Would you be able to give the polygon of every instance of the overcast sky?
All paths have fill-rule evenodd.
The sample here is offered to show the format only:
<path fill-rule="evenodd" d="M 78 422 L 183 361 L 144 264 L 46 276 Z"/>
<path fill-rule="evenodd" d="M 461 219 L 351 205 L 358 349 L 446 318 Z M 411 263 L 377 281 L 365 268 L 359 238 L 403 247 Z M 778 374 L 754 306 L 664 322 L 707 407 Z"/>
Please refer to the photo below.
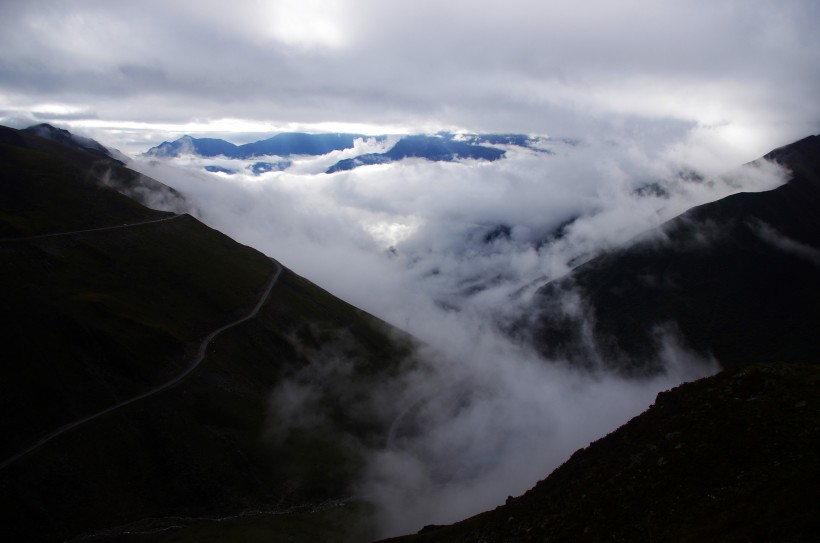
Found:
<path fill-rule="evenodd" d="M 126 2 L 5 0 L 0 6 L 0 122 L 17 126 L 34 120 L 60 123 L 129 152 L 140 152 L 166 138 L 211 131 L 234 140 L 252 139 L 260 133 L 295 129 L 381 132 L 450 129 L 518 132 L 577 137 L 593 132 L 629 135 L 652 142 L 698 141 L 751 159 L 777 145 L 820 131 L 820 34 L 816 33 L 820 4 L 813 0 L 764 1 L 760 0 L 589 0 L 569 3 L 546 0 L 417 0 L 411 3 L 376 0 L 165 1 L 139 0 Z"/>

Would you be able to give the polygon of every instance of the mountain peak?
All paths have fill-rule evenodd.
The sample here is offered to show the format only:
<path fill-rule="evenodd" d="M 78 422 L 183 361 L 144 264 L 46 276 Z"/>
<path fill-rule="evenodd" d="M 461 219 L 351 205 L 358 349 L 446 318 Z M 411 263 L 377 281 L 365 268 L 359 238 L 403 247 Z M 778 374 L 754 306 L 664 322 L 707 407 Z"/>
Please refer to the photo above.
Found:
<path fill-rule="evenodd" d="M 103 157 L 120 161 L 110 150 L 95 140 L 87 137 L 76 135 L 65 129 L 59 128 L 47 123 L 41 123 L 28 127 L 22 131 L 65 145 L 83 150 Z"/>
<path fill-rule="evenodd" d="M 59 128 L 47 123 L 39 123 L 41 124 L 32 125 L 24 130 L 34 133 L 39 136 L 44 137 L 51 135 L 57 135 L 65 137 L 71 137 L 71 134 L 68 130 Z"/>
<path fill-rule="evenodd" d="M 215 138 L 196 138 L 190 135 L 186 134 L 172 142 L 165 141 L 145 152 L 143 156 L 154 158 L 172 158 L 184 155 L 193 155 L 205 157 L 225 156 L 231 158 L 237 158 L 237 146 L 224 140 Z"/>

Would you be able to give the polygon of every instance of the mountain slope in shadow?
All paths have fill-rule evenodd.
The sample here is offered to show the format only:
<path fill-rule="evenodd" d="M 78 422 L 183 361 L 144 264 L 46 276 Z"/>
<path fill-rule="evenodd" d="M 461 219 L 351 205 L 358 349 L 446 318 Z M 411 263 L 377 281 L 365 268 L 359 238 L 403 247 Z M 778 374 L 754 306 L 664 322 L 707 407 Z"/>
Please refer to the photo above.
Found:
<path fill-rule="evenodd" d="M 653 406 L 614 432 L 579 451 L 528 492 L 494 509 L 450 526 L 427 526 L 417 534 L 387 540 L 391 542 L 628 541 L 774 541 L 807 542 L 820 540 L 820 526 L 815 505 L 820 499 L 820 350 L 820 273 L 820 138 L 814 136 L 776 150 L 765 156 L 790 168 L 792 179 L 772 192 L 739 194 L 693 209 L 624 247 L 589 261 L 564 278 L 544 286 L 536 297 L 533 339 L 544 355 L 565 358 L 575 365 L 601 367 L 636 376 L 659 371 L 654 355 L 663 339 L 657 331 L 663 327 L 704 354 L 713 354 L 728 370 L 659 394 Z"/>
<path fill-rule="evenodd" d="M 412 339 L 284 269 L 256 317 L 222 332 L 209 344 L 203 364 L 177 385 L 96 418 L 57 436 L 0 469 L 0 512 L 6 538 L 23 541 L 60 541 L 73 538 L 114 539 L 130 532 L 175 530 L 189 522 L 247 515 L 273 525 L 265 530 L 299 540 L 365 540 L 370 529 L 367 504 L 353 503 L 336 513 L 319 505 L 348 497 L 362 463 L 361 448 L 383 439 L 386 423 L 369 402 L 379 383 L 400 371 L 413 346 Z M 120 187 L 172 190 L 94 154 L 9 128 L 0 130 L 0 209 L 3 300 L 0 339 L 4 349 L 0 383 L 1 462 L 53 431 L 167 382 L 187 369 L 205 336 L 247 314 L 257 303 L 279 266 L 261 253 L 236 242 L 191 217 L 152 210 L 121 194 Z M 294 379 L 309 387 L 323 421 L 321 426 L 299 425 L 278 395 Z"/>
<path fill-rule="evenodd" d="M 625 247 L 599 256 L 573 270 L 568 276 L 542 287 L 533 303 L 532 341 L 546 357 L 568 359 L 576 365 L 601 365 L 629 375 L 660 371 L 655 355 L 666 333 L 706 356 L 714 356 L 723 367 L 735 367 L 756 362 L 820 360 L 820 345 L 816 331 L 820 329 L 820 149 L 820 137 L 813 136 L 765 155 L 791 170 L 792 178 L 784 185 L 768 192 L 736 194 L 692 209 Z"/>
<path fill-rule="evenodd" d="M 609 435 L 580 450 L 533 489 L 499 507 L 451 526 L 428 526 L 418 534 L 388 540 L 394 543 L 549 541 L 560 542 L 635 541 L 671 542 L 733 541 L 776 541 L 807 542 L 820 540 L 820 524 L 815 505 L 820 497 L 820 365 L 764 364 L 731 370 L 660 393 L 652 407 Z"/>

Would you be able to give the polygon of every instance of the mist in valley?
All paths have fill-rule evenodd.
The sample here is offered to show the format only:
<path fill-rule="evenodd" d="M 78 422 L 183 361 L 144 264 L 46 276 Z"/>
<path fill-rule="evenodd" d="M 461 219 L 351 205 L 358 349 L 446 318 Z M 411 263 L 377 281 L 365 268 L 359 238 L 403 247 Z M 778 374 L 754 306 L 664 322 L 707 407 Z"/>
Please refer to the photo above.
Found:
<path fill-rule="evenodd" d="M 366 444 L 350 441 L 367 459 L 364 478 L 357 484 L 357 496 L 376 503 L 383 536 L 419 530 L 425 524 L 452 522 L 502 503 L 508 495 L 519 495 L 567 459 L 573 451 L 610 432 L 650 405 L 659 391 L 718 371 L 719 362 L 692 352 L 670 330 L 660 330 L 660 373 L 628 378 L 608 372 L 593 361 L 582 370 L 563 360 L 543 360 L 523 341 L 512 339 L 508 332 L 528 311 L 535 290 L 597 254 L 628 242 L 691 207 L 741 191 L 769 190 L 788 180 L 788 172 L 765 160 L 741 167 L 681 162 L 680 148 L 661 147 L 650 151 L 629 142 L 591 139 L 571 142 L 543 137 L 537 149 L 506 147 L 507 158 L 495 162 L 463 161 L 450 163 L 411 159 L 331 174 L 322 172 L 346 152 L 296 159 L 292 169 L 258 175 L 210 173 L 202 169 L 214 160 L 187 156 L 168 162 L 138 158 L 130 165 L 184 193 L 190 211 L 209 225 L 272 256 L 343 299 L 414 335 L 423 344 L 414 355 L 414 369 L 346 400 L 350 410 L 369 413 L 386 430 L 383 442 Z M 351 364 L 329 349 L 324 352 L 324 367 L 307 369 L 271 393 L 274 410 L 285 415 L 277 424 L 319 430 L 328 420 L 318 399 L 328 386 L 345 387 Z M 379 144 L 362 140 L 361 148 Z"/>

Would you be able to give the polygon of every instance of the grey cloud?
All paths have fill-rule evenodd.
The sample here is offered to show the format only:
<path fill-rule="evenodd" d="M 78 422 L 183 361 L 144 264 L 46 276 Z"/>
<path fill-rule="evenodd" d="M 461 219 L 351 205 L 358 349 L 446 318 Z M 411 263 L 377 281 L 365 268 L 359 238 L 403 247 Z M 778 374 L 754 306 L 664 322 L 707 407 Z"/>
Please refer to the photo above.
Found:
<path fill-rule="evenodd" d="M 482 312 L 509 305 L 504 298 L 537 281 L 556 277 L 603 248 L 615 246 L 695 205 L 741 190 L 765 190 L 785 180 L 784 174 L 774 165 L 763 163 L 699 181 L 677 176 L 682 166 L 659 150 L 649 154 L 626 143 L 618 144 L 591 139 L 576 147 L 554 142 L 552 155 L 521 151 L 495 163 L 431 163 L 421 160 L 354 170 L 331 175 L 282 172 L 255 177 L 240 175 L 227 177 L 177 169 L 165 164 L 136 162 L 137 168 L 191 195 L 209 223 L 244 242 L 265 250 L 339 295 L 401 326 L 411 316 L 398 308 L 411 308 L 422 302 L 396 303 L 407 293 L 423 291 L 431 302 Z M 664 188 L 660 194 L 636 190 L 658 182 Z M 351 274 L 338 274 L 338 262 L 344 262 Z M 390 245 L 394 247 L 394 258 L 384 256 Z M 310 172 L 307 162 L 293 167 Z M 328 161 L 319 156 L 311 161 L 323 164 Z M 360 290 L 362 283 L 369 285 L 365 294 Z"/>
<path fill-rule="evenodd" d="M 429 376 L 425 376 L 424 387 L 411 381 L 404 390 L 409 410 L 400 413 L 395 422 L 405 427 L 404 433 L 386 448 L 372 452 L 368 475 L 362 483 L 361 493 L 379 505 L 384 535 L 412 532 L 426 524 L 452 522 L 500 504 L 507 495 L 518 495 L 566 459 L 572 452 L 629 419 L 651 403 L 656 392 L 682 380 L 695 378 L 714 372 L 714 366 L 668 341 L 661 355 L 668 369 L 666 374 L 643 382 L 632 382 L 602 374 L 586 375 L 547 365 L 485 339 L 479 342 L 481 349 L 459 347 L 470 357 L 470 364 L 455 365 L 436 374 L 431 388 Z"/>
<path fill-rule="evenodd" d="M 93 112 L 56 113 L 42 113 L 36 112 L 31 116 L 39 121 L 45 120 L 50 121 L 64 121 L 81 120 L 94 119 L 98 118 L 97 114 Z"/>
<path fill-rule="evenodd" d="M 791 254 L 814 264 L 820 266 L 820 251 L 810 246 L 788 237 L 782 234 L 764 222 L 759 222 L 752 225 L 753 231 L 764 241 L 784 252 Z"/>
<path fill-rule="evenodd" d="M 666 117 L 693 123 L 715 122 L 740 123 L 745 130 L 769 131 L 767 148 L 803 135 L 820 121 L 820 109 L 813 98 L 820 79 L 816 53 L 820 45 L 810 22 L 819 19 L 820 10 L 814 2 L 793 2 L 776 6 L 763 2 L 591 2 L 570 6 L 565 3 L 520 1 L 478 9 L 470 2 L 416 2 L 406 5 L 362 0 L 354 3 L 294 4 L 237 3 L 227 10 L 219 2 L 132 3 L 86 2 L 76 5 L 59 2 L 3 3 L 4 32 L 0 38 L 0 93 L 41 101 L 66 101 L 83 108 L 93 103 L 101 118 L 116 120 L 155 120 L 234 117 L 280 121 L 318 122 L 323 121 L 452 125 L 475 129 L 577 134 L 606 127 L 606 116 L 636 117 L 645 128 Z M 313 16 L 343 38 L 338 46 L 297 46 L 271 31 L 285 12 L 271 11 L 271 5 L 295 10 L 295 26 Z M 319 13 L 303 12 L 319 4 Z"/>

